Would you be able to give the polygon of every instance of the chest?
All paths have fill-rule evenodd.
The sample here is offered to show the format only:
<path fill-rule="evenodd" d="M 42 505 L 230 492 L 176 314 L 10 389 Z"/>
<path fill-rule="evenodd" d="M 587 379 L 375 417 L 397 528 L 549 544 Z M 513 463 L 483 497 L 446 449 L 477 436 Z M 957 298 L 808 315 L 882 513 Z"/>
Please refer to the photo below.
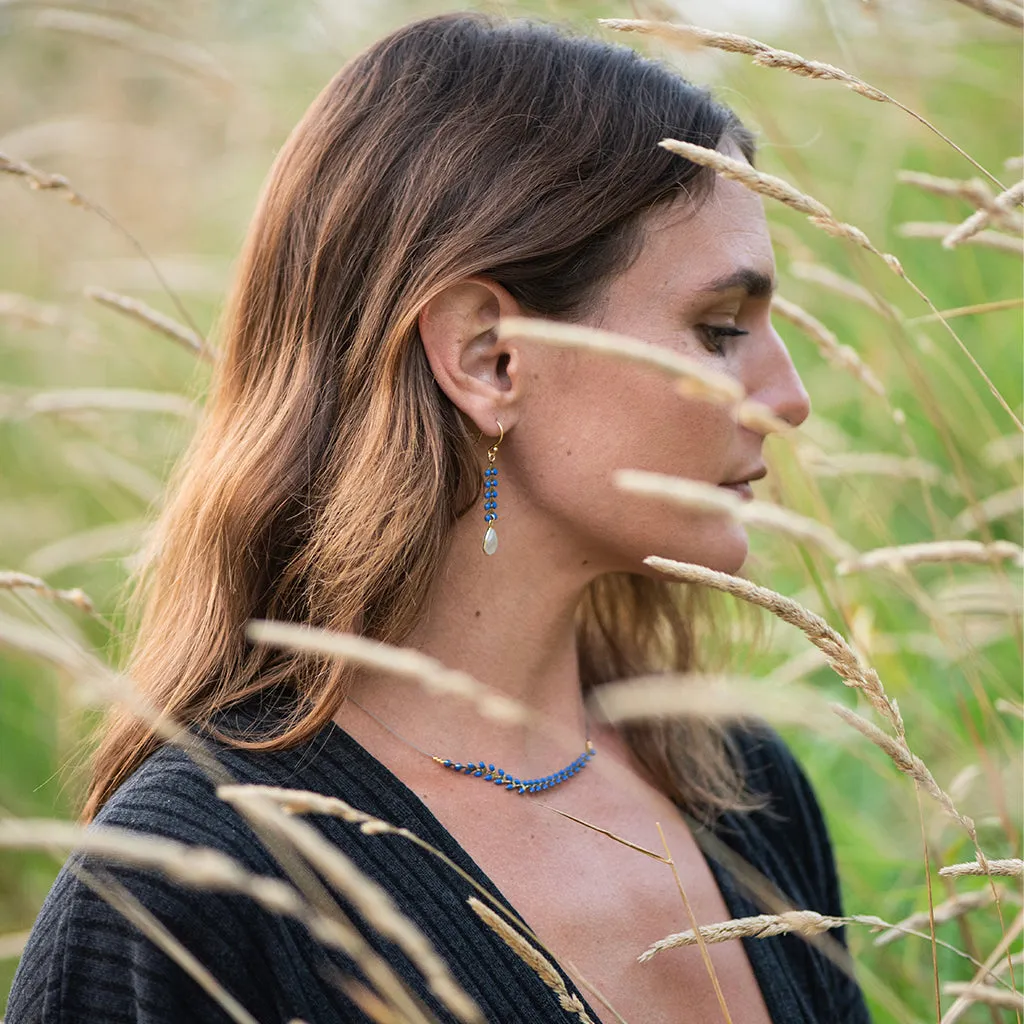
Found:
<path fill-rule="evenodd" d="M 426 794 L 434 814 L 498 888 L 584 995 L 603 1023 L 617 1019 L 593 992 L 596 987 L 624 1020 L 649 1024 L 711 1024 L 725 1020 L 713 979 L 697 946 L 665 951 L 643 964 L 636 958 L 658 939 L 693 926 L 679 886 L 699 924 L 717 923 L 731 917 L 709 868 L 684 821 L 669 801 L 656 793 L 609 800 L 606 792 L 574 790 L 570 799 L 568 787 L 563 795 L 553 791 L 533 800 L 502 792 L 479 794 L 484 803 L 472 805 L 466 792 Z M 708 946 L 711 965 L 732 1020 L 753 1024 L 771 1024 L 742 943 L 735 940 Z M 665 850 L 655 822 L 660 822 L 679 880 L 671 865 L 555 813 L 554 806 L 665 858 Z"/>

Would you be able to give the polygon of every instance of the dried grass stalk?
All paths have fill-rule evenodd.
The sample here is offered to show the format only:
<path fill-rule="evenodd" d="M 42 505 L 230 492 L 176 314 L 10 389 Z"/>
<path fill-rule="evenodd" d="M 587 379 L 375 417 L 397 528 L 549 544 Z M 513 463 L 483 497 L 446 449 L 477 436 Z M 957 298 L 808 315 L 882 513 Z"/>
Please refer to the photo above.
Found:
<path fill-rule="evenodd" d="M 871 705 L 894 728 L 896 736 L 890 736 L 841 705 L 834 705 L 832 709 L 888 754 L 900 770 L 914 778 L 934 797 L 948 814 L 962 825 L 977 846 L 975 823 L 957 810 L 952 800 L 938 785 L 925 765 L 908 747 L 905 737 L 905 727 L 897 703 L 888 697 L 876 672 L 864 664 L 843 638 L 821 618 L 791 599 L 743 579 L 693 564 L 683 563 L 657 556 L 647 556 L 643 562 L 675 578 L 720 590 L 762 607 L 800 629 L 816 647 L 824 653 L 827 662 L 846 684 L 861 691 Z"/>
<path fill-rule="evenodd" d="M 394 835 L 411 842 L 442 862 L 469 886 L 508 916 L 512 923 L 539 943 L 538 939 L 524 922 L 509 911 L 463 869 L 442 852 L 410 830 L 392 824 L 353 807 L 341 799 L 314 792 L 269 786 L 228 784 L 219 786 L 216 793 L 224 799 L 235 800 L 241 795 L 253 794 L 271 801 L 288 814 L 320 814 L 333 816 L 358 825 L 362 833 L 369 836 Z M 597 991 L 583 979 L 585 984 L 607 1004 Z"/>
<path fill-rule="evenodd" d="M 61 326 L 67 322 L 67 317 L 58 306 L 42 303 L 30 297 L 10 292 L 0 292 L 0 318 L 8 320 L 18 327 L 49 328 Z"/>
<path fill-rule="evenodd" d="M 1020 202 L 1020 197 L 1014 199 L 1014 190 L 1020 190 L 1020 184 L 999 195 L 1003 203 L 998 203 L 987 183 L 977 178 L 964 180 L 941 177 L 921 172 L 902 170 L 897 173 L 897 181 L 915 186 L 933 194 L 962 200 L 987 213 L 992 222 L 1004 230 L 1020 232 L 1023 223 L 1019 215 L 1012 212 L 1012 206 Z"/>
<path fill-rule="evenodd" d="M 5 173 L 23 179 L 31 189 L 57 192 L 72 205 L 90 206 L 87 200 L 75 191 L 66 177 L 62 175 L 44 172 L 25 162 L 17 160 L 0 152 L 0 173 Z"/>
<path fill-rule="evenodd" d="M 1024 549 L 1012 542 L 1000 540 L 988 544 L 970 540 L 952 540 L 925 542 L 877 549 L 860 554 L 854 558 L 837 564 L 836 570 L 839 575 L 848 575 L 880 568 L 895 571 L 905 570 L 908 566 L 929 563 L 962 563 L 981 564 L 1010 561 L 1019 566 L 1024 566 Z"/>
<path fill-rule="evenodd" d="M 1024 912 L 1020 912 L 1008 929 L 1004 929 L 1002 937 L 994 950 L 989 955 L 984 964 L 978 965 L 979 969 L 971 980 L 971 984 L 982 984 L 984 979 L 997 976 L 995 969 L 1003 960 L 1009 966 L 1013 959 L 1007 953 L 1024 926 Z M 972 1004 L 967 1000 L 959 996 L 942 1017 L 940 1024 L 956 1024 Z"/>
<path fill-rule="evenodd" d="M 1024 239 L 989 230 L 973 229 L 956 240 L 955 244 L 967 243 L 997 250 L 1024 257 Z M 940 239 L 946 248 L 953 248 L 945 243 L 958 229 L 957 225 L 939 222 L 904 222 L 897 227 L 899 235 L 907 238 Z M 971 219 L 980 217 L 982 212 L 974 214 Z"/>
<path fill-rule="evenodd" d="M 144 58 L 164 61 L 179 69 L 223 85 L 230 82 L 230 76 L 211 54 L 190 42 L 144 29 L 127 20 L 100 14 L 54 8 L 41 10 L 34 16 L 35 27 L 87 36 L 118 45 L 135 52 Z"/>
<path fill-rule="evenodd" d="M 227 800 L 237 799 L 237 794 L 255 794 L 273 802 L 288 814 L 318 814 L 334 816 L 353 824 L 358 824 L 362 833 L 369 836 L 392 835 L 408 840 L 438 859 L 484 897 L 505 910 L 485 889 L 445 854 L 410 830 L 392 824 L 353 807 L 343 800 L 315 792 L 268 786 L 227 784 L 218 787 L 217 794 Z M 524 931 L 532 935 L 527 925 L 514 915 L 510 918 Z"/>
<path fill-rule="evenodd" d="M 720 982 L 708 949 L 701 935 L 698 922 L 687 895 L 677 866 L 673 858 L 660 822 L 655 822 L 665 853 L 665 859 L 670 866 L 686 913 L 694 929 L 702 961 L 714 989 L 719 1006 L 726 1024 L 733 1024 L 732 1018 L 727 1006 Z"/>
<path fill-rule="evenodd" d="M 681 140 L 666 138 L 658 144 L 664 148 L 695 163 L 712 168 L 718 173 L 745 186 L 752 191 L 776 200 L 810 217 L 816 217 L 824 221 L 835 220 L 831 210 L 818 200 L 802 192 L 782 179 L 755 169 L 746 161 L 730 157 L 719 151 Z"/>
<path fill-rule="evenodd" d="M 377 818 L 353 807 L 341 799 L 310 791 L 260 785 L 227 784 L 217 787 L 217 796 L 231 803 L 241 802 L 247 793 L 272 801 L 288 813 L 305 813 L 329 815 L 353 823 L 379 822 Z"/>
<path fill-rule="evenodd" d="M 819 934 L 852 922 L 851 918 L 826 916 L 810 910 L 794 910 L 775 914 L 767 914 L 735 919 L 719 923 L 701 926 L 699 930 L 701 939 L 708 944 L 728 941 L 741 938 L 766 938 L 783 934 L 795 933 L 810 936 Z M 670 935 L 654 943 L 636 959 L 643 964 L 665 950 L 697 945 L 699 940 L 696 931 L 692 929 Z"/>
<path fill-rule="evenodd" d="M 912 778 L 939 803 L 949 816 L 963 825 L 973 839 L 975 835 L 974 821 L 958 811 L 951 797 L 940 787 L 923 761 L 911 751 L 902 736 L 893 737 L 842 704 L 832 704 L 832 709 L 836 714 L 886 753 L 900 771 Z"/>
<path fill-rule="evenodd" d="M 253 619 L 247 623 L 246 635 L 253 642 L 324 654 L 333 657 L 346 659 L 419 682 L 430 692 L 458 696 L 471 702 L 482 715 L 497 721 L 519 724 L 532 722 L 535 716 L 522 704 L 491 689 L 461 670 L 450 669 L 438 660 L 413 649 L 398 647 L 355 634 L 331 631 L 287 622 Z"/>
<path fill-rule="evenodd" d="M 991 859 L 980 856 L 975 862 L 968 862 L 945 866 L 939 869 L 939 874 L 945 877 L 984 876 L 988 875 L 1014 877 L 1024 877 L 1024 860 L 1012 858 L 1008 859 Z"/>
<path fill-rule="evenodd" d="M 686 356 L 637 339 L 598 329 L 538 318 L 509 317 L 499 323 L 499 336 L 505 338 L 527 338 L 550 344 L 599 352 L 660 370 L 676 378 L 676 390 L 685 397 L 693 397 L 728 406 L 738 423 L 762 434 L 785 432 L 791 429 L 791 425 L 774 415 L 769 408 L 758 402 L 746 398 L 742 387 L 732 378 Z"/>
<path fill-rule="evenodd" d="M 167 414 L 188 418 L 196 416 L 196 407 L 186 396 L 171 392 L 159 392 L 125 388 L 70 388 L 29 394 L 16 403 L 16 412 L 22 416 L 100 411 L 137 412 Z"/>
<path fill-rule="evenodd" d="M 665 138 L 658 145 L 694 162 L 711 168 L 726 177 L 739 182 L 753 191 L 777 200 L 805 214 L 811 223 L 834 236 L 848 239 L 878 256 L 900 277 L 906 278 L 902 265 L 894 255 L 879 251 L 864 232 L 854 226 L 836 219 L 829 208 L 816 199 L 800 191 L 780 178 L 755 170 L 744 160 L 735 159 L 715 150 L 680 140 Z"/>
<path fill-rule="evenodd" d="M 77 866 L 74 871 L 81 881 L 112 906 L 189 975 L 221 1008 L 237 1024 L 258 1024 L 257 1020 L 216 979 L 209 969 L 168 930 L 165 925 L 125 888 L 110 880 L 102 878 Z"/>
<path fill-rule="evenodd" d="M 479 1008 L 458 984 L 447 966 L 418 927 L 400 911 L 386 891 L 357 867 L 342 851 L 328 842 L 322 834 L 306 822 L 289 816 L 274 802 L 263 795 L 238 786 L 228 790 L 221 786 L 217 795 L 244 810 L 245 815 L 278 832 L 340 893 L 345 897 L 377 932 L 397 945 L 422 974 L 432 992 L 457 1018 L 470 1024 L 483 1024 L 484 1018 Z"/>
<path fill-rule="evenodd" d="M 876 672 L 864 664 L 845 640 L 820 617 L 794 600 L 744 579 L 694 564 L 681 562 L 653 555 L 643 558 L 645 563 L 674 578 L 722 591 L 763 608 L 802 631 L 814 646 L 824 654 L 826 662 L 846 684 L 863 692 L 870 704 L 902 735 L 905 730 L 898 706 L 888 697 Z"/>
<path fill-rule="evenodd" d="M 329 937 L 336 935 L 335 923 L 319 919 L 316 912 L 303 904 L 297 892 L 289 884 L 279 879 L 251 874 L 235 859 L 215 849 L 190 845 L 174 840 L 113 826 L 94 826 L 86 828 L 67 822 L 45 819 L 7 819 L 0 819 L 0 849 L 76 850 L 131 867 L 155 871 L 188 888 L 246 895 L 271 912 L 313 924 L 311 930 Z"/>
<path fill-rule="evenodd" d="M 561 975 L 550 962 L 502 917 L 475 897 L 470 896 L 467 901 L 472 910 L 494 933 L 498 935 L 515 954 L 534 971 L 546 986 L 554 992 L 562 1009 L 567 1013 L 575 1015 L 582 1024 L 593 1024 L 580 998 L 574 993 L 570 994 Z"/>
<path fill-rule="evenodd" d="M 952 248 L 970 239 L 993 221 L 999 225 L 1019 233 L 1019 218 L 1010 216 L 1010 210 L 1024 202 L 1024 179 L 993 198 L 991 204 L 976 212 L 948 232 L 942 241 L 943 248 Z"/>
<path fill-rule="evenodd" d="M 1006 0 L 957 0 L 961 4 L 987 16 L 1017 28 L 1024 27 L 1024 11 L 1017 5 Z"/>
<path fill-rule="evenodd" d="M 701 46 L 749 55 L 755 64 L 767 67 L 777 67 L 808 78 L 835 81 L 870 100 L 892 104 L 902 110 L 944 141 L 996 184 L 1003 186 L 986 169 L 928 120 L 888 94 L 851 74 L 830 64 L 808 59 L 791 52 L 774 48 L 755 39 L 734 34 L 714 32 L 691 25 L 634 19 L 599 19 L 600 24 L 618 31 L 650 34 L 690 48 Z"/>
<path fill-rule="evenodd" d="M 0 961 L 13 959 L 17 959 L 21 954 L 26 944 L 31 933 L 28 930 L 20 932 L 0 935 Z"/>
<path fill-rule="evenodd" d="M 90 211 L 100 217 L 119 233 L 148 265 L 181 316 L 195 333 L 199 333 L 181 300 L 170 287 L 160 269 L 136 237 L 105 209 L 73 188 L 67 178 L 61 175 L 41 171 L 26 162 L 17 160 L 0 152 L 0 174 L 9 174 L 26 181 L 30 188 L 56 192 L 73 205 L 79 206 Z"/>
<path fill-rule="evenodd" d="M 687 507 L 710 512 L 722 512 L 739 522 L 768 529 L 802 542 L 810 542 L 821 548 L 835 559 L 853 559 L 857 557 L 856 550 L 822 523 L 770 503 L 754 500 L 746 501 L 735 494 L 719 486 L 669 475 L 639 470 L 624 469 L 615 471 L 612 475 L 613 484 L 625 490 L 664 499 Z"/>
<path fill-rule="evenodd" d="M 994 705 L 997 711 L 1005 714 L 1009 714 L 1024 721 L 1024 705 L 1017 704 L 1004 698 L 997 698 Z"/>
<path fill-rule="evenodd" d="M 884 452 L 858 452 L 827 454 L 805 445 L 800 454 L 801 462 L 808 471 L 819 477 L 845 477 L 853 475 L 860 475 L 890 477 L 897 480 L 918 480 L 933 486 L 940 486 L 950 491 L 955 490 L 955 481 L 945 477 L 939 467 L 921 458 L 900 456 Z"/>
<path fill-rule="evenodd" d="M 867 98 L 880 102 L 891 101 L 886 94 L 852 75 L 832 65 L 808 59 L 791 52 L 777 49 L 754 39 L 731 33 L 715 32 L 692 25 L 628 19 L 599 19 L 599 24 L 617 31 L 650 34 L 690 48 L 707 47 L 752 56 L 755 63 L 763 66 L 784 68 L 804 77 L 837 81 Z"/>
<path fill-rule="evenodd" d="M 901 927 L 893 925 L 874 915 L 854 915 L 843 917 L 826 916 L 809 910 L 792 909 L 773 914 L 766 914 L 700 926 L 700 940 L 693 929 L 670 935 L 655 943 L 637 958 L 639 962 L 646 962 L 664 950 L 696 945 L 701 940 L 707 943 L 716 943 L 745 938 L 768 938 L 783 934 L 798 934 L 810 937 L 822 935 L 835 928 L 847 925 L 860 925 L 875 929 Z M 980 976 L 995 976 L 996 972 L 981 964 L 952 944 L 936 939 L 937 944 L 981 968 Z M 911 931 L 913 935 L 928 940 L 932 937 L 923 932 Z"/>
<path fill-rule="evenodd" d="M 970 617 L 1020 615 L 1024 612 L 1024 594 L 1019 587 L 1008 587 L 1006 580 L 992 578 L 986 579 L 975 578 L 940 586 L 934 595 L 938 611 L 943 615 Z"/>
<path fill-rule="evenodd" d="M 906 321 L 907 326 L 912 326 L 965 316 L 996 312 L 1019 307 L 1024 304 L 1024 297 L 1015 298 L 974 304 L 946 309 L 934 314 L 929 314 L 911 318 Z"/>
<path fill-rule="evenodd" d="M 994 975 L 999 976 L 1011 970 L 1024 965 L 1024 952 L 1019 952 L 1010 956 L 1003 958 L 993 969 L 991 973 Z"/>
<path fill-rule="evenodd" d="M 959 997 L 969 1003 L 977 1003 L 1016 1010 L 1019 1013 L 1024 1011 L 1024 994 L 990 985 L 983 985 L 966 982 L 947 982 L 942 985 L 943 994 Z"/>
<path fill-rule="evenodd" d="M 122 555 L 129 556 L 145 538 L 151 524 L 144 519 L 113 521 L 60 537 L 29 554 L 23 562 L 25 570 L 36 575 L 44 576 L 74 565 L 80 565 L 93 559 Z"/>
<path fill-rule="evenodd" d="M 745 399 L 733 408 L 733 414 L 737 423 L 757 433 L 764 435 L 775 433 L 786 433 L 793 429 L 791 424 L 774 415 L 768 407 L 753 400 Z M 685 396 L 686 392 L 681 385 L 678 389 Z"/>
<path fill-rule="evenodd" d="M 848 371 L 876 394 L 884 397 L 886 392 L 881 382 L 850 346 L 840 344 L 836 335 L 812 315 L 798 305 L 776 294 L 771 302 L 773 310 L 804 332 L 816 345 L 823 356 L 830 364 Z"/>
<path fill-rule="evenodd" d="M 178 841 L 110 826 L 84 828 L 70 823 L 50 820 L 4 819 L 0 821 L 0 849 L 75 849 L 110 861 L 155 871 L 187 888 L 245 895 L 270 912 L 299 921 L 320 943 L 348 954 L 381 994 L 406 1011 L 411 1019 L 426 1024 L 426 1020 L 391 967 L 370 948 L 363 938 L 342 915 L 328 916 L 309 905 L 291 885 L 277 878 L 252 874 L 233 858 L 215 849 L 189 845 Z"/>
<path fill-rule="evenodd" d="M 602 720 L 616 724 L 636 720 L 682 715 L 706 719 L 742 719 L 753 716 L 777 723 L 801 724 L 825 730 L 834 722 L 819 691 L 796 683 L 784 687 L 762 679 L 692 673 L 669 673 L 634 677 L 597 686 L 588 695 L 588 703 Z"/>
<path fill-rule="evenodd" d="M 338 979 L 338 984 L 342 990 L 363 1013 L 367 1015 L 374 1024 L 405 1024 L 405 1019 L 397 1014 L 369 988 L 351 978 Z M 297 1024 L 293 1021 L 289 1024 Z"/>
<path fill-rule="evenodd" d="M 534 340 L 553 345 L 599 352 L 632 362 L 644 364 L 678 378 L 679 390 L 685 394 L 731 405 L 741 402 L 746 397 L 743 389 L 732 377 L 708 367 L 696 360 L 663 347 L 609 331 L 538 318 L 511 317 L 500 320 L 497 333 L 501 339 L 521 338 Z"/>
<path fill-rule="evenodd" d="M 896 274 L 904 280 L 933 313 L 939 313 L 931 299 L 907 276 L 899 260 L 892 254 L 879 251 L 864 232 L 854 226 L 836 220 L 825 205 L 789 185 L 781 179 L 756 171 L 744 160 L 738 160 L 728 157 L 716 150 L 673 139 L 664 139 L 658 144 L 698 164 L 709 167 L 759 193 L 774 198 L 807 214 L 810 222 L 832 235 L 848 239 L 878 256 Z M 1017 428 L 1024 432 L 1024 425 L 966 344 L 946 321 L 942 320 L 943 325 Z"/>
<path fill-rule="evenodd" d="M 991 905 L 995 898 L 992 889 L 981 889 L 974 892 L 954 896 L 939 904 L 935 905 L 931 914 L 926 910 L 911 914 L 892 928 L 885 931 L 876 937 L 873 944 L 877 946 L 887 945 L 907 934 L 907 930 L 928 927 L 932 920 L 937 925 L 957 918 L 976 909 L 983 908 Z"/>
<path fill-rule="evenodd" d="M 832 292 L 857 302 L 877 313 L 888 316 L 898 322 L 902 319 L 900 312 L 890 304 L 861 285 L 831 268 L 808 260 L 794 260 L 789 267 L 789 272 L 795 277 L 818 284 Z"/>
<path fill-rule="evenodd" d="M 144 302 L 101 288 L 90 286 L 83 289 L 85 295 L 102 305 L 120 312 L 170 338 L 183 346 L 204 361 L 213 362 L 214 358 L 203 337 L 188 327 L 154 309 Z"/>
<path fill-rule="evenodd" d="M 96 609 L 94 603 L 80 588 L 66 589 L 56 589 L 51 587 L 42 579 L 25 573 L 14 571 L 0 571 L 0 590 L 15 590 L 24 588 L 32 590 L 47 598 L 68 603 L 89 614 L 96 614 Z"/>
<path fill-rule="evenodd" d="M 994 438 L 986 442 L 981 449 L 982 458 L 988 466 L 995 467 L 1008 463 L 1016 463 L 1024 459 L 1024 438 L 1019 432 Z"/>

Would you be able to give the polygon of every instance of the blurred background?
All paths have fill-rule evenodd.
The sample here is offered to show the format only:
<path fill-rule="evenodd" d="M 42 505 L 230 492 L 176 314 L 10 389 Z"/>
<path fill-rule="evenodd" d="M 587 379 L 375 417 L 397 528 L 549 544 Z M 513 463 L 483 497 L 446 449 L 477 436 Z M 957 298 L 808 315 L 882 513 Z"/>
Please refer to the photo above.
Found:
<path fill-rule="evenodd" d="M 0 566 L 87 593 L 96 615 L 21 589 L 0 591 L 0 816 L 75 818 L 96 711 L 47 654 L 56 633 L 76 638 L 116 666 L 131 642 L 121 634 L 125 579 L 204 395 L 210 368 L 183 345 L 95 301 L 88 289 L 103 289 L 149 305 L 206 335 L 214 327 L 261 184 L 291 126 L 347 57 L 403 22 L 460 6 L 556 20 L 657 55 L 712 89 L 760 136 L 759 166 L 812 194 L 900 259 L 908 275 L 940 310 L 1019 418 L 1022 398 L 1021 234 L 1008 230 L 947 250 L 918 223 L 956 225 L 974 210 L 971 200 L 900 179 L 906 170 L 957 179 L 971 196 L 999 194 L 999 185 L 908 113 L 831 83 L 756 66 L 741 54 L 674 50 L 665 43 L 599 28 L 597 17 L 664 18 L 742 34 L 846 69 L 930 120 L 1006 188 L 1022 177 L 1021 32 L 951 0 L 724 0 L 674 3 L 562 2 L 451 4 L 418 0 L 215 0 L 211 3 L 89 0 L 64 5 L 0 0 L 0 154 L 66 177 L 98 210 L 0 173 Z M 782 295 L 814 315 L 869 368 L 866 374 L 827 361 L 808 334 L 777 316 L 815 407 L 799 438 L 769 445 L 772 471 L 758 495 L 819 519 L 859 550 L 934 540 L 1021 541 L 1022 435 L 944 325 L 879 258 L 818 230 L 793 211 L 768 201 Z M 959 562 L 841 576 L 822 550 L 752 529 L 751 578 L 802 601 L 854 641 L 902 707 L 911 745 L 978 827 L 981 844 L 991 857 L 1021 857 L 1022 591 L 1019 567 Z M 936 868 L 975 856 L 967 837 L 861 736 L 784 728 L 819 792 L 836 846 L 847 911 L 896 921 L 927 907 L 925 841 L 935 902 L 985 887 L 983 878 L 950 882 Z M 882 947 L 865 927 L 852 927 L 849 940 L 877 1022 L 935 1020 L 932 944 L 912 935 Z M 0 851 L 0 1006 L 4 1004 L 22 940 L 63 858 Z M 774 688 L 803 680 L 853 707 L 855 700 L 800 633 L 779 623 L 759 646 L 733 635 L 736 664 Z M 938 936 L 983 961 L 1018 917 L 1020 896 L 1007 884 L 1000 912 L 986 906 L 938 927 Z M 940 946 L 937 970 L 943 983 L 972 977 L 971 962 Z M 965 1020 L 1017 1019 L 975 1006 Z"/>

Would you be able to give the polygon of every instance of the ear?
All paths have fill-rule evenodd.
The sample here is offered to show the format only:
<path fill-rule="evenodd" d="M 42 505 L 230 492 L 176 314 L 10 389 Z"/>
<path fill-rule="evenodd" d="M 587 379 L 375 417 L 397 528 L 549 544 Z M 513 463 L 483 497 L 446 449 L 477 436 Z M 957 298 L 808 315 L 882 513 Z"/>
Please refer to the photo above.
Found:
<path fill-rule="evenodd" d="M 470 419 L 481 433 L 489 437 L 498 437 L 498 420 L 506 433 L 514 425 L 521 402 L 523 381 L 519 348 L 511 341 L 497 339 L 497 325 L 502 317 L 522 315 L 521 306 L 507 290 L 492 280 L 481 277 L 470 277 L 452 284 L 426 302 L 418 316 L 419 334 L 432 372 L 440 387 L 458 409 Z"/>

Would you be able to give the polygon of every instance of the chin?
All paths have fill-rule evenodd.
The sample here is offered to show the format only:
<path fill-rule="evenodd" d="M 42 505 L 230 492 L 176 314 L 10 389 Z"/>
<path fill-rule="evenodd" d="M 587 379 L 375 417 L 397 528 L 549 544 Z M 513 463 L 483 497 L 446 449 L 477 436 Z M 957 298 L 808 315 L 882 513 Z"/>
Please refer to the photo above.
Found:
<path fill-rule="evenodd" d="M 677 561 L 699 565 L 716 571 L 734 575 L 738 573 L 746 561 L 749 551 L 749 543 L 744 527 L 734 523 L 725 529 L 695 533 L 674 542 L 652 542 L 646 545 L 640 559 L 652 554 Z M 643 566 L 644 572 L 655 577 L 664 578 L 664 574 L 648 566 Z"/>

